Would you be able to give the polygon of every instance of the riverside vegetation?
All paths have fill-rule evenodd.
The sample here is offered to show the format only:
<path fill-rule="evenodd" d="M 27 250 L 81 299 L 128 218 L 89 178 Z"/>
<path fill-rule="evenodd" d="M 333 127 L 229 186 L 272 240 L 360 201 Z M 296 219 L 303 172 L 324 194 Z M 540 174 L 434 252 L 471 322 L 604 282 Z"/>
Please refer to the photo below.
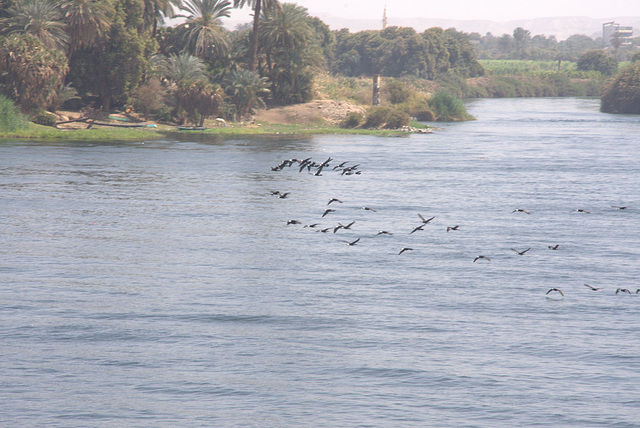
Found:
<path fill-rule="evenodd" d="M 451 29 L 431 28 L 419 33 L 411 28 L 396 27 L 352 33 L 345 29 L 334 31 L 298 4 L 266 0 L 4 0 L 0 2 L 0 89 L 5 97 L 1 99 L 0 135 L 33 138 L 52 138 L 63 132 L 50 127 L 61 119 L 50 113 L 65 110 L 76 111 L 87 117 L 103 117 L 111 112 L 128 112 L 130 118 L 157 121 L 159 128 L 102 130 L 115 138 L 131 139 L 168 132 L 177 125 L 209 126 L 215 118 L 223 118 L 230 126 L 215 130 L 223 133 L 286 132 L 365 132 L 364 127 L 393 129 L 428 121 L 470 120 L 460 99 L 472 97 L 557 96 L 599 96 L 602 89 L 625 94 L 627 108 L 610 107 L 620 96 L 603 97 L 603 111 L 630 112 L 637 110 L 634 96 L 628 96 L 638 78 L 632 51 L 638 47 L 638 37 L 628 46 L 604 52 L 600 40 L 577 35 L 560 42 L 553 37 L 533 36 L 522 27 L 502 36 L 470 34 Z M 253 114 L 260 108 L 309 102 L 312 98 L 342 100 L 365 106 L 371 104 L 371 75 L 383 75 L 382 107 L 370 108 L 365 114 L 351 113 L 339 124 L 302 124 L 298 127 L 246 126 Z M 254 21 L 230 31 L 221 25 L 233 7 L 252 7 Z M 75 139 L 98 135 L 98 129 L 73 132 Z M 182 24 L 163 26 L 170 17 L 182 17 Z M 630 62 L 619 73 L 618 59 Z"/>

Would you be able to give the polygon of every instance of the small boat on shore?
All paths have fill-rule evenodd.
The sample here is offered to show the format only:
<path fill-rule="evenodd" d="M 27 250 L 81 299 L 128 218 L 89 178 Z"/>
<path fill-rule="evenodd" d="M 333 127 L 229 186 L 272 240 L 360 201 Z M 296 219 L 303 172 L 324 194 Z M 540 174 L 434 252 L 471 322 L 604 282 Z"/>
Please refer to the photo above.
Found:
<path fill-rule="evenodd" d="M 203 131 L 209 129 L 211 129 L 206 127 L 190 126 L 178 126 L 177 129 L 181 131 Z"/>

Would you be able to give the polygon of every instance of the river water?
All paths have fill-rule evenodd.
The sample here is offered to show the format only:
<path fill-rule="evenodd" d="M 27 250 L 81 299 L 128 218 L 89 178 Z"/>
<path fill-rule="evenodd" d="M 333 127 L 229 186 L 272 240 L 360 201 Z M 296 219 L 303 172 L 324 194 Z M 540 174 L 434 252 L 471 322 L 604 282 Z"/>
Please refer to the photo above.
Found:
<path fill-rule="evenodd" d="M 636 427 L 640 426 L 640 207 L 640 117 L 599 114 L 597 99 L 490 99 L 470 102 L 468 108 L 477 121 L 445 125 L 434 134 L 403 137 L 341 136 L 286 136 L 220 139 L 189 133 L 180 141 L 148 141 L 137 143 L 0 142 L 0 425 L 40 427 L 112 426 L 321 427 Z M 333 158 L 317 177 L 295 166 L 272 171 L 282 160 L 311 158 L 318 163 Z M 332 167 L 359 165 L 350 176 Z M 422 222 L 418 214 L 434 219 L 412 234 Z M 332 229 L 356 221 L 349 229 Z M 290 192 L 285 199 L 270 194 Z"/>

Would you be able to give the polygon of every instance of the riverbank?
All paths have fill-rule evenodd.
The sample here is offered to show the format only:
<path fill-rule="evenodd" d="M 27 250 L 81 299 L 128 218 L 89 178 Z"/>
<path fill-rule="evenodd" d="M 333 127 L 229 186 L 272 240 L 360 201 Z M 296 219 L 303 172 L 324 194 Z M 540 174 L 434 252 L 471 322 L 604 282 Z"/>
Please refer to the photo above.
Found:
<path fill-rule="evenodd" d="M 155 128 L 104 128 L 94 127 L 90 129 L 65 130 L 31 124 L 26 129 L 10 132 L 0 132 L 0 140 L 22 139 L 35 140 L 97 141 L 134 141 L 163 139 L 187 134 L 227 136 L 258 135 L 298 134 L 307 135 L 313 134 L 322 135 L 336 134 L 357 135 L 400 136 L 412 133 L 406 130 L 391 130 L 345 129 L 334 126 L 303 124 L 281 124 L 257 123 L 252 125 L 236 124 L 230 124 L 225 127 L 213 127 L 200 130 L 179 130 L 176 126 L 159 125 Z"/>
<path fill-rule="evenodd" d="M 365 108 L 346 102 L 327 100 L 317 100 L 307 103 L 259 110 L 249 122 L 221 122 L 214 119 L 206 120 L 204 128 L 188 129 L 181 129 L 177 126 L 153 122 L 146 122 L 150 126 L 126 128 L 94 124 L 91 128 L 87 129 L 87 123 L 82 121 L 62 124 L 56 128 L 29 123 L 26 128 L 10 132 L 0 132 L 0 140 L 15 139 L 83 141 L 134 141 L 170 138 L 185 134 L 232 136 L 252 135 L 309 134 L 327 135 L 331 134 L 397 136 L 415 133 L 428 133 L 430 128 L 423 123 L 412 122 L 410 126 L 395 130 L 391 129 L 346 129 L 339 126 L 340 121 L 348 114 L 354 112 L 365 112 Z M 68 112 L 58 112 L 67 120 L 80 118 L 80 113 Z M 124 122 L 111 120 L 116 125 Z M 109 122 L 107 118 L 102 122 Z"/>

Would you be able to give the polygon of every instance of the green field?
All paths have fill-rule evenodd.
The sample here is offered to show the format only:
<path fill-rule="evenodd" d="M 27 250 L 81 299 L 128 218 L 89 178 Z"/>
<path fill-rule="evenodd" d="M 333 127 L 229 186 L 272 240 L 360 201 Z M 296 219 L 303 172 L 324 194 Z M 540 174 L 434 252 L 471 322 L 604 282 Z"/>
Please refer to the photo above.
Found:
<path fill-rule="evenodd" d="M 601 77 L 600 73 L 594 72 L 577 71 L 575 62 L 567 61 L 560 62 L 556 61 L 515 60 L 480 60 L 481 65 L 485 68 L 485 74 L 488 76 L 514 76 L 537 77 L 546 77 L 560 73 L 564 74 L 571 78 L 584 79 L 597 78 Z"/>

